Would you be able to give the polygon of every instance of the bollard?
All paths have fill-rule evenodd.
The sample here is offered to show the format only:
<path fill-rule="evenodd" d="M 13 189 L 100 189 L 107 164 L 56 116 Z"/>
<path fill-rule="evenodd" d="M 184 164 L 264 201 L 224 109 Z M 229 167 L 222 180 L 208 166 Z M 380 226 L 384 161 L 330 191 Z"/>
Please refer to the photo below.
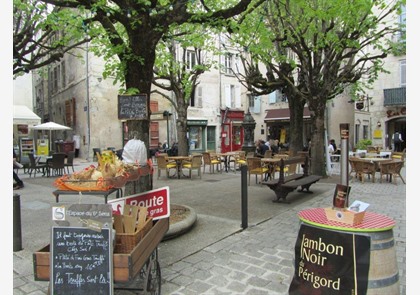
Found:
<path fill-rule="evenodd" d="M 242 220 L 242 228 L 245 229 L 248 227 L 248 214 L 247 191 L 248 186 L 247 185 L 247 165 L 242 165 L 241 168 L 241 200 Z"/>
<path fill-rule="evenodd" d="M 13 251 L 18 251 L 22 250 L 22 240 L 21 221 L 20 200 L 20 195 L 14 193 L 13 198 Z"/>

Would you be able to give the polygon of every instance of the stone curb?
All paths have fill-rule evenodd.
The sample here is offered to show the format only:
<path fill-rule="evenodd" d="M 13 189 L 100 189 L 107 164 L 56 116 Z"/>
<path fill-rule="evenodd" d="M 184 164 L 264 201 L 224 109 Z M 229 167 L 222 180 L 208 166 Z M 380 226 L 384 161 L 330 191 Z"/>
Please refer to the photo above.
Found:
<path fill-rule="evenodd" d="M 194 209 L 188 206 L 184 205 L 178 205 L 177 203 L 177 206 L 181 206 L 186 208 L 190 210 L 190 213 L 185 219 L 175 223 L 175 224 L 171 225 L 162 240 L 168 240 L 174 238 L 187 232 L 193 227 L 197 219 L 197 215 Z"/>

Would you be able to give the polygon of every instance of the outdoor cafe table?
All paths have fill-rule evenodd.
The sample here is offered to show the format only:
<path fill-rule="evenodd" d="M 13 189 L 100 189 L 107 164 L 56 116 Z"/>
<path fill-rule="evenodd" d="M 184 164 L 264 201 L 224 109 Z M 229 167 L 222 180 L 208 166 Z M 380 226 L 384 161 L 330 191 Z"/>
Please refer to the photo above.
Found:
<path fill-rule="evenodd" d="M 218 153 L 215 155 L 223 160 L 220 161 L 224 162 L 225 172 L 228 172 L 230 167 L 229 166 L 230 158 L 233 156 L 237 156 L 238 154 L 238 152 L 226 152 L 224 153 Z"/>
<path fill-rule="evenodd" d="M 361 158 L 362 160 L 369 161 L 373 162 L 375 165 L 376 172 L 377 171 L 381 170 L 379 166 L 381 162 L 386 161 L 391 161 L 390 159 L 386 158 L 379 158 L 381 157 L 375 158 L 371 157 L 367 157 L 365 158 Z"/>
<path fill-rule="evenodd" d="M 122 197 L 122 189 L 120 188 L 112 188 L 108 190 L 101 190 L 81 191 L 80 193 L 83 195 L 90 195 L 103 196 L 105 200 L 105 204 L 106 202 L 107 204 L 108 196 L 113 193 L 116 192 L 116 198 L 118 198 Z M 52 192 L 56 199 L 56 203 L 59 203 L 59 196 L 62 195 L 79 195 L 79 192 L 80 191 L 68 190 L 56 190 Z"/>
<path fill-rule="evenodd" d="M 281 158 L 261 158 L 261 162 L 267 165 L 268 171 L 266 179 L 267 180 L 268 176 L 270 179 L 274 179 L 275 173 L 275 167 L 281 160 Z"/>
<path fill-rule="evenodd" d="M 182 173 L 182 162 L 186 160 L 190 160 L 191 158 L 188 156 L 168 156 L 169 161 L 170 160 L 174 160 L 176 164 L 177 176 L 177 177 L 179 180 Z"/>

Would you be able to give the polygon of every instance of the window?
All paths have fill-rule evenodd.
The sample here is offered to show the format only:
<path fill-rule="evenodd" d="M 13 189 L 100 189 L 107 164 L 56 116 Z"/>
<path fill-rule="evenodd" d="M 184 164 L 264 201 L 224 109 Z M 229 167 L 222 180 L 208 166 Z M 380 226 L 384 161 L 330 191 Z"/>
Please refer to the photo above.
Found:
<path fill-rule="evenodd" d="M 368 125 L 363 125 L 363 139 L 367 139 L 369 138 Z"/>
<path fill-rule="evenodd" d="M 58 64 L 50 70 L 51 84 L 51 91 L 53 94 L 59 91 L 59 86 L 61 86 L 60 81 L 61 73 L 60 68 L 60 64 Z"/>
<path fill-rule="evenodd" d="M 61 86 L 60 84 L 61 89 L 64 89 L 66 86 L 66 76 L 65 67 L 65 63 L 64 59 L 61 63 Z"/>
<path fill-rule="evenodd" d="M 402 60 L 401 62 L 400 60 L 400 83 L 401 87 L 405 87 L 406 85 L 406 60 Z"/>
<path fill-rule="evenodd" d="M 271 93 L 270 93 L 268 98 L 269 104 L 272 104 L 282 102 L 286 102 L 287 100 L 285 95 L 279 90 L 276 90 Z"/>
<path fill-rule="evenodd" d="M 228 84 L 226 85 L 225 86 L 225 103 L 226 107 L 233 108 L 240 108 L 241 106 L 240 86 Z"/>
<path fill-rule="evenodd" d="M 260 113 L 261 105 L 261 98 L 262 97 L 258 96 L 249 95 L 249 111 L 255 113 Z"/>
<path fill-rule="evenodd" d="M 232 54 L 229 53 L 225 55 L 225 61 L 224 66 L 226 75 L 227 74 L 233 74 L 233 67 L 232 69 L 233 63 L 233 58 Z"/>
<path fill-rule="evenodd" d="M 200 150 L 204 149 L 202 147 L 203 143 L 202 140 L 203 128 L 198 126 L 190 126 L 189 129 L 189 142 L 190 152 L 194 150 Z"/>
<path fill-rule="evenodd" d="M 196 89 L 196 91 L 194 95 L 192 95 L 190 103 L 190 106 L 195 107 L 202 107 L 202 88 L 201 86 L 197 86 Z"/>
<path fill-rule="evenodd" d="M 187 70 L 191 70 L 195 67 L 196 63 L 196 54 L 195 52 L 191 50 L 187 50 L 186 55 Z"/>
<path fill-rule="evenodd" d="M 355 124 L 355 144 L 357 144 L 358 143 L 360 138 L 359 135 L 360 128 L 360 124 Z"/>
<path fill-rule="evenodd" d="M 248 104 L 250 111 L 253 111 L 255 102 L 255 99 L 253 95 L 249 94 L 247 94 L 248 102 Z"/>

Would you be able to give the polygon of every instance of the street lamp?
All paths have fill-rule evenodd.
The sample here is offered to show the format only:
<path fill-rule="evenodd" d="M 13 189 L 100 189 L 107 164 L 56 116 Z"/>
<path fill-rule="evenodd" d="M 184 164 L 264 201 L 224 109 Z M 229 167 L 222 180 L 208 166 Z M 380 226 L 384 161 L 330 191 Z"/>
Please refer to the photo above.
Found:
<path fill-rule="evenodd" d="M 170 143 L 169 138 L 169 116 L 172 115 L 172 114 L 165 110 L 163 113 L 163 116 L 166 117 L 167 125 L 167 140 L 168 148 Z"/>

